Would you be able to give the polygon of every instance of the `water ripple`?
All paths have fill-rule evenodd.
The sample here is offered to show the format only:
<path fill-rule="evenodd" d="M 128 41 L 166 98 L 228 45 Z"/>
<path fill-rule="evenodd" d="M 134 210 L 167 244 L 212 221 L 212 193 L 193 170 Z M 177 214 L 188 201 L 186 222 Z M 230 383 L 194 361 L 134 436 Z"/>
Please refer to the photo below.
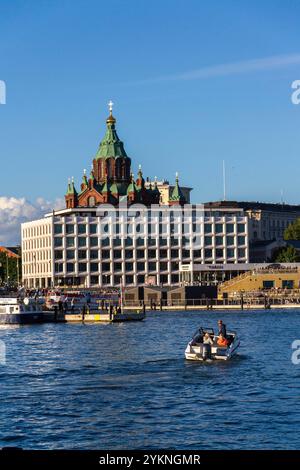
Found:
<path fill-rule="evenodd" d="M 300 328 L 300 315 L 295 311 L 233 312 L 176 312 L 151 314 L 145 322 L 103 325 L 36 325 L 14 328 L 0 329 L 0 337 L 7 345 L 7 365 L 0 368 L 1 387 L 0 392 L 0 444 L 40 449 L 94 449 L 98 448 L 121 449 L 153 449 L 157 448 L 188 449 L 297 449 L 300 444 L 298 433 L 300 422 L 300 368 L 291 364 L 291 344 Z M 242 338 L 240 354 L 230 362 L 209 364 L 191 363 L 184 360 L 184 350 L 192 332 L 201 324 L 214 327 L 220 314 L 228 325 L 239 331 Z M 279 341 L 269 341 L 276 336 Z"/>

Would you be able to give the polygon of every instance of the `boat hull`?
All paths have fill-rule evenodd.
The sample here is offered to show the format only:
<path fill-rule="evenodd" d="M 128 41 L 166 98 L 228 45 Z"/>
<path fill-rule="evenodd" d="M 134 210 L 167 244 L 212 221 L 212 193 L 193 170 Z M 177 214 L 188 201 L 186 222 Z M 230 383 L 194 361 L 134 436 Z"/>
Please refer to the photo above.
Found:
<path fill-rule="evenodd" d="M 44 320 L 43 312 L 33 312 L 31 313 L 21 313 L 1 314 L 0 317 L 0 324 L 25 324 L 42 323 Z"/>
<path fill-rule="evenodd" d="M 185 351 L 185 356 L 186 360 L 193 361 L 207 362 L 222 361 L 228 361 L 237 354 L 237 351 L 240 345 L 240 340 L 236 339 L 229 348 L 221 348 L 212 346 L 211 355 L 210 359 L 204 359 L 201 346 L 196 346 L 188 345 Z"/>

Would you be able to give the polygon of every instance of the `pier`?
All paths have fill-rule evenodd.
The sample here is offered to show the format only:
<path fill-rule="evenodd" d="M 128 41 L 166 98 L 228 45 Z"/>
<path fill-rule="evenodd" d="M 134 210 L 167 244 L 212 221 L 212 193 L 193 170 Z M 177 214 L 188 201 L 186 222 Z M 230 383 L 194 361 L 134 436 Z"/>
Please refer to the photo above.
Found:
<path fill-rule="evenodd" d="M 137 310 L 133 310 L 135 311 L 113 314 L 105 312 L 85 314 L 81 313 L 73 313 L 67 314 L 69 313 L 63 315 L 62 320 L 57 321 L 72 322 L 93 322 L 91 323 L 99 322 L 110 323 L 114 322 L 135 321 L 142 321 L 145 317 L 145 312 Z"/>

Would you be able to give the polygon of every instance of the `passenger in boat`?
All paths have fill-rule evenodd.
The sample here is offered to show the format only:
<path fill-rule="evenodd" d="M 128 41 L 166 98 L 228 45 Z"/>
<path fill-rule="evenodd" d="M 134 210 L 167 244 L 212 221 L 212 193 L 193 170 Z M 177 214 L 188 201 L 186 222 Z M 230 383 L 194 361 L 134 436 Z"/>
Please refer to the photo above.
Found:
<path fill-rule="evenodd" d="M 227 338 L 226 326 L 221 319 L 220 321 L 219 319 L 218 324 L 218 335 L 222 334 L 224 338 Z"/>
<path fill-rule="evenodd" d="M 203 344 L 208 344 L 212 345 L 213 343 L 213 341 L 210 335 L 208 335 L 210 334 L 206 332 L 203 339 Z"/>
<path fill-rule="evenodd" d="M 228 341 L 221 332 L 219 335 L 219 337 L 217 341 L 217 345 L 223 347 L 227 347 L 228 345 Z"/>
<path fill-rule="evenodd" d="M 210 359 L 211 357 L 211 346 L 213 345 L 213 341 L 209 334 L 206 332 L 203 338 L 203 352 L 202 354 L 203 360 Z"/>

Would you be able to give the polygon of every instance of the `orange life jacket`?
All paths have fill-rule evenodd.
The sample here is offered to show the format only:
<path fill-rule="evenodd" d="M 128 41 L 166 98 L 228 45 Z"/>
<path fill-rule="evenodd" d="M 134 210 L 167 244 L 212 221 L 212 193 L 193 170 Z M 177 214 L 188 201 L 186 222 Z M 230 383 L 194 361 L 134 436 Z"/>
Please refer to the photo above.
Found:
<path fill-rule="evenodd" d="M 225 338 L 218 338 L 217 344 L 220 346 L 228 346 L 228 340 Z"/>

